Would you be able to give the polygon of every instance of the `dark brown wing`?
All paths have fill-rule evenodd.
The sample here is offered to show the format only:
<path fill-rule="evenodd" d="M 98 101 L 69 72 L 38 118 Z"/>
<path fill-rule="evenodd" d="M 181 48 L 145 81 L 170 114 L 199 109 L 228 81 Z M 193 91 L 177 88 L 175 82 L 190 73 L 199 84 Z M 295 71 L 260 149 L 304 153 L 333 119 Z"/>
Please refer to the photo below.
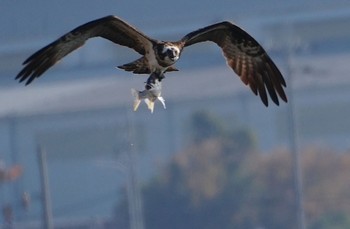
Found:
<path fill-rule="evenodd" d="M 154 41 L 127 23 L 114 16 L 107 16 L 84 24 L 76 28 L 45 47 L 41 49 L 29 57 L 23 64 L 25 66 L 18 74 L 16 78 L 21 82 L 27 79 L 26 85 L 32 82 L 36 78 L 43 74 L 47 70 L 65 56 L 82 46 L 89 38 L 100 37 L 107 39 L 117 44 L 131 48 L 142 55 L 145 55 L 145 50 L 152 49 L 152 44 Z"/>
<path fill-rule="evenodd" d="M 259 43 L 246 32 L 237 26 L 229 22 L 221 22 L 195 31 L 188 34 L 182 38 L 183 45 L 186 46 L 201 42 L 210 41 L 214 42 L 221 47 L 228 64 L 236 73 L 246 85 L 249 85 L 252 91 L 257 95 L 259 94 L 263 103 L 268 106 L 267 90 L 271 98 L 275 104 L 279 105 L 278 95 L 283 101 L 287 102 L 287 98 L 283 89 L 286 85 L 284 78 L 274 63 Z"/>

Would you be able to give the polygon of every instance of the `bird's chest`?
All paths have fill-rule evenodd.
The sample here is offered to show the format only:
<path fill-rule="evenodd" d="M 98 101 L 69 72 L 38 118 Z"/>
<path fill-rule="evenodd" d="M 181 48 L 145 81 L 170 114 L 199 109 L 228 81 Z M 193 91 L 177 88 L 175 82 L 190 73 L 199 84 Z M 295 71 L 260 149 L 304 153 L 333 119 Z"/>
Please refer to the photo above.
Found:
<path fill-rule="evenodd" d="M 162 60 L 153 50 L 148 52 L 147 51 L 146 55 L 145 55 L 148 61 L 149 69 L 150 67 L 151 72 L 159 72 L 164 73 L 168 67 L 172 66 L 175 63 L 170 61 Z"/>

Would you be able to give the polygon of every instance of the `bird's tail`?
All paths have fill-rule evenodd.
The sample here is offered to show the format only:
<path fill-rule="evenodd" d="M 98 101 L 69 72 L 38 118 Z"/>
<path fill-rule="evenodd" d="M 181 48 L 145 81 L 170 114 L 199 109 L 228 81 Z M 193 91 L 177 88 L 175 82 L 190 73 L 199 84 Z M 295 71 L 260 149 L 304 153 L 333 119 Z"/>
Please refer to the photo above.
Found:
<path fill-rule="evenodd" d="M 136 111 L 138 108 L 140 104 L 141 100 L 140 96 L 140 92 L 135 89 L 132 88 L 131 91 L 132 95 L 134 98 L 133 110 Z"/>

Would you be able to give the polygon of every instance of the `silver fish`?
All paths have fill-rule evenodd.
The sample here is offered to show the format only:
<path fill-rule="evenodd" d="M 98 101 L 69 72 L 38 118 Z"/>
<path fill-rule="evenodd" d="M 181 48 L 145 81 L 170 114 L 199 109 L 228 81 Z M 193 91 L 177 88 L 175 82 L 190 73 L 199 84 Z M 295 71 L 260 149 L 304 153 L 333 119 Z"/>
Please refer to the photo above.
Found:
<path fill-rule="evenodd" d="M 148 109 L 152 111 L 150 112 L 153 113 L 154 109 L 154 104 L 157 99 L 161 102 L 165 110 L 166 108 L 165 101 L 163 97 L 161 95 L 161 88 L 162 90 L 161 82 L 155 79 L 154 83 L 150 83 L 147 85 L 149 89 L 146 88 L 145 90 L 141 91 L 139 91 L 135 89 L 131 89 L 131 92 L 135 99 L 134 100 L 133 109 L 135 112 L 138 108 L 142 100 L 144 100 L 147 105 Z"/>

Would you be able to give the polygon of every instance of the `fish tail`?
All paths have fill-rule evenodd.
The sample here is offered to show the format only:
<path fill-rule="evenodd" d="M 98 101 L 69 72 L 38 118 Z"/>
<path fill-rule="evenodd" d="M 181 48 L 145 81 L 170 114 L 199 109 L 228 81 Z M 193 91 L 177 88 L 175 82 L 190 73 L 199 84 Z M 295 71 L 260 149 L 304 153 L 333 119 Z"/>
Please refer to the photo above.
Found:
<path fill-rule="evenodd" d="M 146 103 L 149 110 L 151 110 L 151 113 L 153 113 L 154 109 L 154 101 L 152 101 L 147 98 L 145 99 L 145 103 Z"/>
<path fill-rule="evenodd" d="M 141 100 L 140 96 L 140 92 L 135 89 L 132 88 L 131 91 L 131 93 L 134 98 L 133 110 L 136 111 L 138 108 L 140 104 Z"/>
<path fill-rule="evenodd" d="M 159 96 L 158 99 L 162 104 L 164 109 L 166 109 L 165 101 L 163 97 Z"/>

